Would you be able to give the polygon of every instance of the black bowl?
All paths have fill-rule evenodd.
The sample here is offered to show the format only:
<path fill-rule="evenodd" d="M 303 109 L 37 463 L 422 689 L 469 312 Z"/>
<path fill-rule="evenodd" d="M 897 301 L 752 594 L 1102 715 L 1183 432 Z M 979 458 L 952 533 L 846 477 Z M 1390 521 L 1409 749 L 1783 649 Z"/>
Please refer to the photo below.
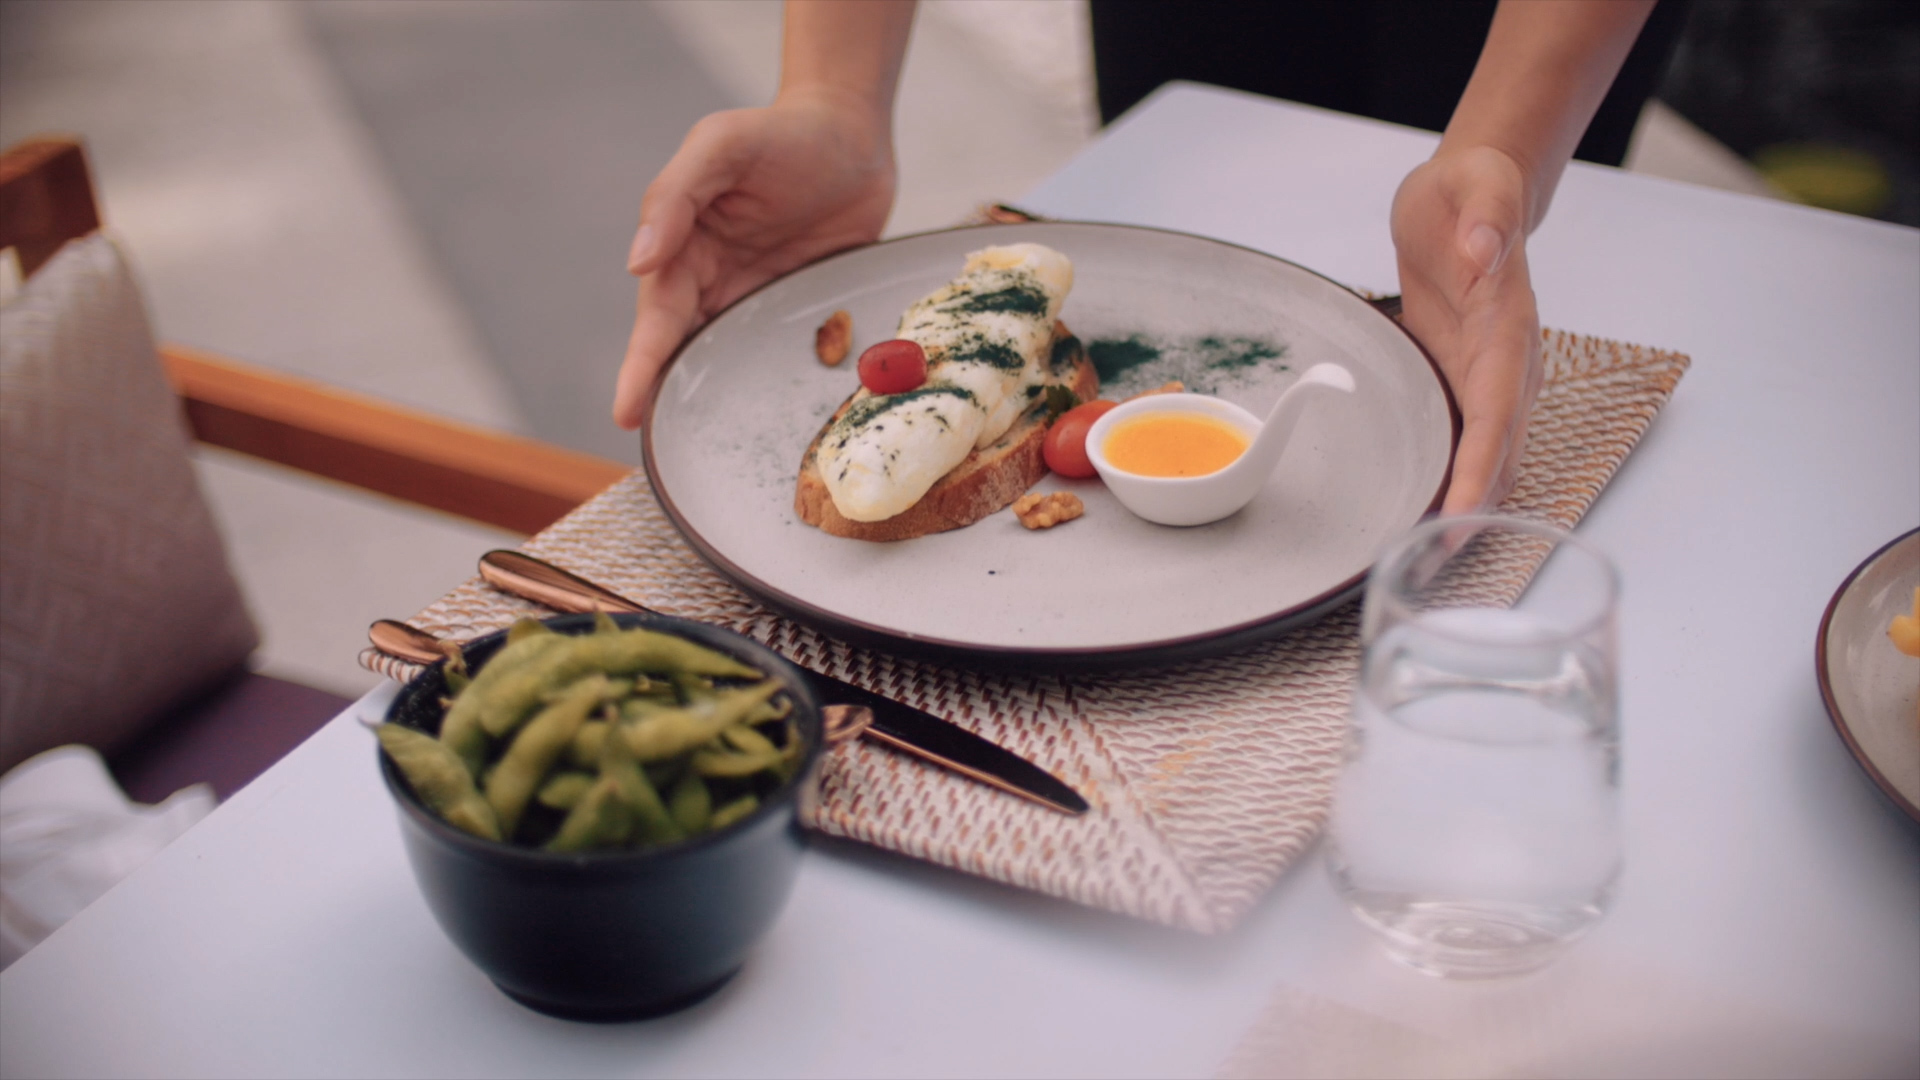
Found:
<path fill-rule="evenodd" d="M 614 615 L 620 625 L 665 631 L 716 649 L 781 680 L 794 704 L 793 721 L 805 748 L 800 768 L 753 813 L 723 830 L 652 849 L 561 854 L 482 839 L 453 827 L 425 808 L 386 753 L 379 754 L 381 772 L 399 807 L 405 848 L 429 908 L 453 943 L 510 997 L 539 1011 L 573 1019 L 612 1021 L 656 1015 L 692 1004 L 716 990 L 736 972 L 783 907 L 798 868 L 803 843 L 796 817 L 797 793 L 811 780 L 823 743 L 819 706 L 797 668 L 760 644 L 724 629 L 659 615 Z M 446 687 L 441 665 L 436 664 L 404 687 L 389 710 L 387 720 L 437 734 Z M 476 671 L 504 642 L 504 631 L 480 637 L 464 649 Z M 558 633 L 584 633 L 592 628 L 592 617 L 581 615 L 545 620 Z"/>

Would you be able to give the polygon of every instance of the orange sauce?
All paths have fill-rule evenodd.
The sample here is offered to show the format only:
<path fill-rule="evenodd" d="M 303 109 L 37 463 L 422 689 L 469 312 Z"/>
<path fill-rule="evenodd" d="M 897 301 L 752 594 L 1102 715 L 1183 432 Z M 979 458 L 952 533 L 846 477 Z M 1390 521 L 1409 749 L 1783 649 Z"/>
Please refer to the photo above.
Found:
<path fill-rule="evenodd" d="M 1110 464 L 1126 472 L 1148 477 L 1193 477 L 1217 472 L 1239 458 L 1251 444 L 1249 438 L 1233 425 L 1205 414 L 1177 412 L 1152 412 L 1118 423 L 1101 447 Z"/>

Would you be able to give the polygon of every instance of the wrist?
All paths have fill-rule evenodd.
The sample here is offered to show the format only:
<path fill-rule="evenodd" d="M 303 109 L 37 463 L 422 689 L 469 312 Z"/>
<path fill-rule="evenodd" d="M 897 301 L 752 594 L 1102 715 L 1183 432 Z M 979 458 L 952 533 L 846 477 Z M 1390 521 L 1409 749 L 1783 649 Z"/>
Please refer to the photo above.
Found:
<path fill-rule="evenodd" d="M 825 81 L 800 80 L 782 84 L 772 107 L 778 110 L 802 110 L 824 117 L 837 129 L 871 144 L 891 144 L 893 140 L 893 96 L 858 86 L 845 86 Z"/>

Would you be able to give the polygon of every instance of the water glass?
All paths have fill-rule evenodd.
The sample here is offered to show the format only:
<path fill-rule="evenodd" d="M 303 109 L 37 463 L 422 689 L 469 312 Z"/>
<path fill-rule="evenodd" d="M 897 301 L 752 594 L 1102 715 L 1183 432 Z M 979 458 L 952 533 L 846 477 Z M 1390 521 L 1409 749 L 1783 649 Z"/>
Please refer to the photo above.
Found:
<path fill-rule="evenodd" d="M 1327 847 L 1335 884 L 1363 922 L 1381 935 L 1391 956 L 1420 970 L 1454 978 L 1516 974 L 1546 965 L 1603 916 L 1621 867 L 1616 672 L 1617 572 L 1605 555 L 1553 525 L 1482 515 L 1424 522 L 1383 554 L 1368 582 L 1362 625 L 1363 653 Z M 1524 588 L 1524 566 L 1544 553 L 1545 562 Z"/>

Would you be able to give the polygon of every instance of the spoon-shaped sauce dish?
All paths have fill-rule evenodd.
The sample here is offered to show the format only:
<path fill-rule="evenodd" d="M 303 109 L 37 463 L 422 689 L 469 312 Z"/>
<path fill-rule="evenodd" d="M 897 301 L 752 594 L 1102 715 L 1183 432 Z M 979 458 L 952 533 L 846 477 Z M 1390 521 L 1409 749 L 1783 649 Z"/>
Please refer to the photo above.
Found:
<path fill-rule="evenodd" d="M 1303 413 L 1329 393 L 1352 393 L 1356 387 L 1352 374 L 1339 364 L 1323 363 L 1308 369 L 1274 404 L 1264 423 L 1242 407 L 1214 397 L 1188 393 L 1151 395 L 1126 402 L 1102 415 L 1090 429 L 1087 440 L 1087 456 L 1112 493 L 1133 514 L 1161 525 L 1192 526 L 1218 521 L 1240 510 L 1258 494 L 1281 459 Z M 1107 455 L 1108 440 L 1125 424 L 1156 413 L 1181 414 L 1206 418 L 1230 426 L 1248 441 L 1244 451 L 1218 471 L 1186 476 L 1146 475 L 1117 467 Z"/>

